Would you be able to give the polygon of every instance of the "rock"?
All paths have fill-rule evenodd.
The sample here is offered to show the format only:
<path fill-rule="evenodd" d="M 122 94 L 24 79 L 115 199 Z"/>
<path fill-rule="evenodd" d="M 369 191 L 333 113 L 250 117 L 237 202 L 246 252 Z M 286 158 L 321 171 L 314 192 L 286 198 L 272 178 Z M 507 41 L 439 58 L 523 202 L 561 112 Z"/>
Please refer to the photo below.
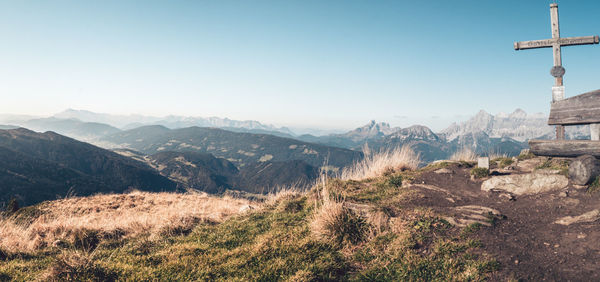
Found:
<path fill-rule="evenodd" d="M 577 158 L 569 165 L 569 178 L 573 184 L 580 185 L 585 185 L 589 184 L 594 181 L 596 177 L 600 176 L 600 162 L 593 156 L 589 155 L 585 155 Z"/>
<path fill-rule="evenodd" d="M 563 191 L 559 193 L 559 196 L 565 198 L 569 196 L 568 191 Z"/>
<path fill-rule="evenodd" d="M 532 172 L 537 167 L 549 159 L 546 157 L 537 157 L 535 158 L 529 159 L 521 161 L 519 161 L 516 165 L 519 170 L 525 172 Z"/>
<path fill-rule="evenodd" d="M 481 190 L 485 191 L 500 190 L 512 193 L 518 195 L 528 195 L 552 191 L 565 188 L 568 184 L 568 180 L 564 175 L 549 174 L 537 172 L 527 174 L 521 174 L 498 176 L 493 177 L 484 181 L 481 186 Z"/>
<path fill-rule="evenodd" d="M 491 226 L 494 218 L 498 217 L 502 217 L 499 211 L 488 207 L 473 205 L 468 205 L 466 206 L 453 207 L 454 215 L 445 217 L 445 218 L 450 224 L 458 226 L 463 227 L 476 223 L 487 226 Z"/>
<path fill-rule="evenodd" d="M 572 217 L 574 216 L 567 216 L 559 219 L 554 222 L 556 224 L 566 225 L 566 226 L 577 223 L 593 222 L 599 220 L 600 218 L 600 210 L 596 208 L 596 210 L 591 211 L 578 216 Z"/>
<path fill-rule="evenodd" d="M 249 205 L 245 205 L 241 207 L 240 206 L 239 213 L 241 213 L 246 212 L 254 209 L 255 208 Z"/>
<path fill-rule="evenodd" d="M 549 169 L 545 168 L 547 169 L 539 169 L 535 170 L 536 173 L 541 174 L 560 174 L 561 172 L 560 170 L 554 169 Z"/>
<path fill-rule="evenodd" d="M 68 247 L 68 244 L 65 242 L 61 240 L 55 240 L 52 244 L 53 247 L 61 248 L 65 248 Z"/>
<path fill-rule="evenodd" d="M 500 198 L 504 198 L 509 201 L 516 201 L 516 199 L 513 194 L 507 193 L 501 193 L 498 195 Z"/>
<path fill-rule="evenodd" d="M 521 149 L 520 155 L 527 155 L 531 152 L 530 151 L 529 149 L 523 149 L 522 151 Z"/>
<path fill-rule="evenodd" d="M 480 168 L 484 168 L 489 169 L 490 167 L 490 161 L 489 157 L 479 157 L 478 160 L 478 167 Z"/>
<path fill-rule="evenodd" d="M 437 170 L 434 172 L 437 174 L 451 174 L 455 173 L 451 170 L 446 168 L 442 168 Z"/>

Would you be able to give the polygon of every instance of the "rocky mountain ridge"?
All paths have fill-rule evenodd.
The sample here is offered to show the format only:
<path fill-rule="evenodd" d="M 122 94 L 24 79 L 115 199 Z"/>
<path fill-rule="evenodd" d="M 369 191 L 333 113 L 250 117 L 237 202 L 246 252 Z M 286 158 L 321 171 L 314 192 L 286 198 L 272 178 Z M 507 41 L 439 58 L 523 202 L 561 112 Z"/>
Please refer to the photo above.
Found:
<path fill-rule="evenodd" d="M 520 142 L 524 142 L 530 139 L 546 139 L 551 138 L 554 134 L 554 127 L 547 125 L 547 116 L 541 113 L 533 114 L 528 114 L 519 108 L 510 114 L 500 113 L 496 115 L 489 114 L 483 110 L 479 111 L 473 118 L 461 123 L 454 123 L 447 128 L 439 132 L 445 135 L 446 139 L 450 141 L 454 140 L 462 136 L 482 132 L 486 133 L 491 138 L 510 138 Z M 571 139 L 580 139 L 589 137 L 589 127 L 583 126 L 577 126 L 573 127 L 567 127 L 567 137 Z"/>

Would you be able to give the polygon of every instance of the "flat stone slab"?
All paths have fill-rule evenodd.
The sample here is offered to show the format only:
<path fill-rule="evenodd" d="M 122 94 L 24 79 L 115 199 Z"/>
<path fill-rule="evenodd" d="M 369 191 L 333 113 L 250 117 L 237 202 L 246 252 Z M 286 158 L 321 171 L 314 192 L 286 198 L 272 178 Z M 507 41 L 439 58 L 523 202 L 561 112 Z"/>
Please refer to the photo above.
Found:
<path fill-rule="evenodd" d="M 469 205 L 465 206 L 459 206 L 453 208 L 454 212 L 453 216 L 447 216 L 443 218 L 453 225 L 461 227 L 465 227 L 471 224 L 477 223 L 483 225 L 487 226 L 491 226 L 491 221 L 493 216 L 501 216 L 499 211 L 488 207 L 473 205 Z"/>
<path fill-rule="evenodd" d="M 500 176 L 495 176 L 483 182 L 481 186 L 481 190 L 485 191 L 500 190 L 509 192 L 518 195 L 528 195 L 553 191 L 565 188 L 568 184 L 568 180 L 566 176 L 548 173 L 543 171 L 537 171 L 529 174 L 520 174 Z"/>
<path fill-rule="evenodd" d="M 451 174 L 455 173 L 451 170 L 446 168 L 442 168 L 440 169 L 439 169 L 435 171 L 433 171 L 437 174 Z"/>
<path fill-rule="evenodd" d="M 596 210 L 591 211 L 578 216 L 567 216 L 559 219 L 554 222 L 557 224 L 566 225 L 566 226 L 577 223 L 593 222 L 599 220 L 600 218 L 600 210 L 596 209 Z"/>

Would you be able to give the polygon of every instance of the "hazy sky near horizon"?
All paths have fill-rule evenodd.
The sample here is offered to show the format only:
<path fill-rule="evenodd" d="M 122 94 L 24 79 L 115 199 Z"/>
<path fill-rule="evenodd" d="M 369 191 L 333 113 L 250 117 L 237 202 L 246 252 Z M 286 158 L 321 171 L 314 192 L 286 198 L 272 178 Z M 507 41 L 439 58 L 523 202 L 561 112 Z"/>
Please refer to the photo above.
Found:
<path fill-rule="evenodd" d="M 71 108 L 118 114 L 214 116 L 256 120 L 281 126 L 333 128 L 353 128 L 373 119 L 401 127 L 419 123 L 438 129 L 483 109 L 491 113 L 508 112 L 520 107 L 528 112 L 548 112 L 553 80 L 549 73 L 552 63 L 552 49 L 513 51 L 513 41 L 551 38 L 548 0 L 475 1 L 355 1 L 351 0 L 255 1 L 127 1 L 10 1 L 0 0 L 0 113 L 47 115 Z M 566 69 L 565 81 L 567 97 L 600 88 L 600 45 L 563 47 L 563 64 Z M 562 37 L 600 35 L 600 1 L 564 0 L 559 2 Z"/>

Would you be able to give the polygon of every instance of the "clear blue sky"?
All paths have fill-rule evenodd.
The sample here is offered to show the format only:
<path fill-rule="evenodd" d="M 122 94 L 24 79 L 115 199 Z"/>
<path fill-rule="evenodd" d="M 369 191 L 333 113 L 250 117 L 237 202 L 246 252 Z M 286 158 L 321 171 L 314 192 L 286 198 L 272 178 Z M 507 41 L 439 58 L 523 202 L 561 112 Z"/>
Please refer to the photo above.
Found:
<path fill-rule="evenodd" d="M 375 119 L 399 126 L 421 123 L 439 129 L 452 120 L 475 114 L 480 108 L 493 113 L 521 108 L 529 112 L 548 112 L 553 80 L 549 73 L 552 63 L 551 49 L 513 51 L 513 41 L 550 38 L 549 1 L 493 1 L 489 0 L 423 1 L 306 1 L 173 1 L 0 1 L 0 113 L 51 114 L 69 108 L 115 113 L 167 114 L 228 117 L 235 119 L 252 119 L 276 125 L 351 128 Z M 563 63 L 566 69 L 565 84 L 569 96 L 600 88 L 600 45 L 567 47 L 563 49 Z M 600 0 L 559 0 L 562 36 L 583 36 L 600 34 Z"/>

